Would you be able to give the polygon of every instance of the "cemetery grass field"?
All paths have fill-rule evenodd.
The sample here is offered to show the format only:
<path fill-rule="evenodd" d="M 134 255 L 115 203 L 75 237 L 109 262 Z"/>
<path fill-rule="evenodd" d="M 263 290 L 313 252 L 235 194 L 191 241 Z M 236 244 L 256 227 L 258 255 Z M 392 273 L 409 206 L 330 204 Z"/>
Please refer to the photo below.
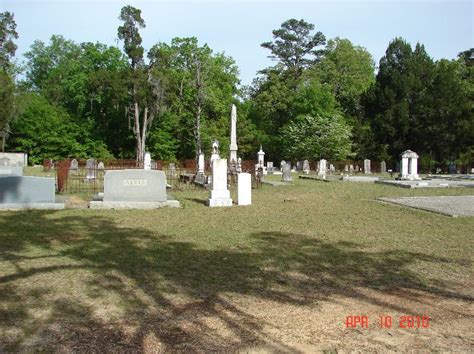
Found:
<path fill-rule="evenodd" d="M 253 206 L 212 209 L 204 206 L 208 193 L 198 189 L 171 192 L 183 205 L 183 209 L 164 209 L 149 211 L 97 211 L 85 209 L 54 211 L 0 212 L 0 351 L 40 350 L 51 351 L 212 351 L 264 351 L 302 352 L 348 350 L 408 350 L 473 351 L 473 250 L 474 218 L 455 218 L 373 201 L 377 197 L 436 195 L 473 195 L 474 189 L 461 188 L 412 190 L 374 184 L 296 180 L 293 186 L 265 187 L 253 191 Z M 430 316 L 429 328 L 400 328 L 400 318 L 420 315 Z M 351 315 L 368 316 L 368 328 L 346 328 L 346 318 Z M 392 328 L 379 328 L 380 315 L 392 317 Z"/>

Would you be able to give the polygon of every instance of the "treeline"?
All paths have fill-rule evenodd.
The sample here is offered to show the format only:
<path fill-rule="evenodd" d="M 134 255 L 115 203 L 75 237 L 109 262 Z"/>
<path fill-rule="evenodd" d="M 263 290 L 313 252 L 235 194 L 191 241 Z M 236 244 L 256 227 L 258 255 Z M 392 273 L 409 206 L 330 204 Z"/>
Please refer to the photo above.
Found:
<path fill-rule="evenodd" d="M 154 158 L 168 161 L 195 158 L 200 151 L 209 152 L 212 140 L 219 139 L 223 155 L 228 152 L 230 108 L 235 103 L 238 109 L 238 137 L 239 155 L 245 159 L 255 158 L 259 145 L 263 145 L 268 161 L 282 160 L 368 158 L 394 163 L 403 150 L 412 149 L 420 155 L 423 169 L 434 168 L 452 161 L 465 165 L 472 164 L 474 155 L 473 80 L 472 50 L 463 51 L 456 60 L 432 60 L 421 43 L 414 48 L 400 37 L 391 41 L 377 68 L 371 55 L 363 48 L 341 38 L 326 40 L 324 34 L 315 31 L 313 25 L 302 20 L 289 19 L 273 32 L 273 40 L 262 44 L 276 64 L 261 70 L 250 87 L 240 87 L 238 67 L 233 59 L 199 43 L 196 38 L 175 38 L 169 43 L 158 43 L 147 50 L 142 47 L 140 33 L 145 27 L 140 10 L 126 5 L 119 14 L 122 23 L 117 32 L 124 50 L 99 43 L 76 43 L 56 34 L 48 43 L 36 41 L 25 56 L 27 60 L 22 68 L 13 63 L 17 35 L 13 15 L 7 12 L 0 15 L 0 61 L 1 66 L 0 119 L 2 146 L 7 150 L 28 152 L 32 163 L 47 158 L 142 158 L 144 150 L 150 151 Z"/>

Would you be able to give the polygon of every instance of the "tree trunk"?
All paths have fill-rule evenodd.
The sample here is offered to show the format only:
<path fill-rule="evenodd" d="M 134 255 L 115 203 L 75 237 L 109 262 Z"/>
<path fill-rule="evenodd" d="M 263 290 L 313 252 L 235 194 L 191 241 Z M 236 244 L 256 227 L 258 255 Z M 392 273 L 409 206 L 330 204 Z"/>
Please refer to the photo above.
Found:
<path fill-rule="evenodd" d="M 135 135 L 137 145 L 136 158 L 137 163 L 140 164 L 142 163 L 144 157 L 143 155 L 142 144 L 140 124 L 140 114 L 139 107 L 137 102 L 135 102 L 134 105 L 134 124 L 133 131 Z"/>

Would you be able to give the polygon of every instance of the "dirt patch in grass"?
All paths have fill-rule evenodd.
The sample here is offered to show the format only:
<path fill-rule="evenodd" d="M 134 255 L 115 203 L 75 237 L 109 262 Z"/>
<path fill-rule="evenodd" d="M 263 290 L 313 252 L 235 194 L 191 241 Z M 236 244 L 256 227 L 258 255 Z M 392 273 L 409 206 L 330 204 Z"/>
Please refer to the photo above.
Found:
<path fill-rule="evenodd" d="M 0 351 L 36 350 L 81 351 L 142 351 L 149 352 L 194 351 L 295 352 L 355 350 L 366 351 L 451 350 L 472 351 L 473 290 L 472 261 L 474 218 L 453 219 L 439 215 L 375 203 L 377 196 L 469 194 L 472 190 L 413 191 L 384 186 L 296 181 L 293 186 L 254 190 L 252 206 L 216 209 L 203 206 L 208 192 L 198 190 L 172 193 L 183 205 L 183 209 L 166 209 L 147 211 L 96 211 L 84 209 L 54 211 L 4 212 L 0 214 Z M 429 328 L 400 328 L 400 317 L 422 315 L 430 317 Z M 347 316 L 367 316 L 368 327 L 346 328 Z M 392 316 L 391 328 L 379 328 L 379 316 Z"/>

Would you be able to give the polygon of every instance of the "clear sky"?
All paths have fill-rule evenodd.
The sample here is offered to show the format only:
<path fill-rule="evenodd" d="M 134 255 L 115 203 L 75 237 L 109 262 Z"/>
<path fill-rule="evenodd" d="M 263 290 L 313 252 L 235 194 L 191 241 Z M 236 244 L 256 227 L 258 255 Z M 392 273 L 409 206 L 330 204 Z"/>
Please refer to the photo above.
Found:
<path fill-rule="evenodd" d="M 7 10 L 14 13 L 19 35 L 17 57 L 22 60 L 22 56 L 36 39 L 47 42 L 52 34 L 60 34 L 77 42 L 96 41 L 117 46 L 117 28 L 120 24 L 118 17 L 121 7 L 127 4 L 140 8 L 147 27 L 141 30 L 145 50 L 158 42 L 169 42 L 173 37 L 196 36 L 202 44 L 207 43 L 215 52 L 224 52 L 235 59 L 241 73 L 242 84 L 250 84 L 257 71 L 273 64 L 267 57 L 269 51 L 260 47 L 261 43 L 272 39 L 272 30 L 279 28 L 281 23 L 290 18 L 303 19 L 311 23 L 328 38 L 340 37 L 349 39 L 355 44 L 365 47 L 373 56 L 376 64 L 383 55 L 390 40 L 399 35 L 414 45 L 418 41 L 424 44 L 430 56 L 436 59 L 443 58 L 454 59 L 460 51 L 473 47 L 473 1 L 442 0 L 415 0 L 385 1 L 379 0 L 347 1 L 284 1 L 266 0 L 214 1 L 180 0 L 175 1 L 69 0 L 0 0 L 0 12 Z"/>

